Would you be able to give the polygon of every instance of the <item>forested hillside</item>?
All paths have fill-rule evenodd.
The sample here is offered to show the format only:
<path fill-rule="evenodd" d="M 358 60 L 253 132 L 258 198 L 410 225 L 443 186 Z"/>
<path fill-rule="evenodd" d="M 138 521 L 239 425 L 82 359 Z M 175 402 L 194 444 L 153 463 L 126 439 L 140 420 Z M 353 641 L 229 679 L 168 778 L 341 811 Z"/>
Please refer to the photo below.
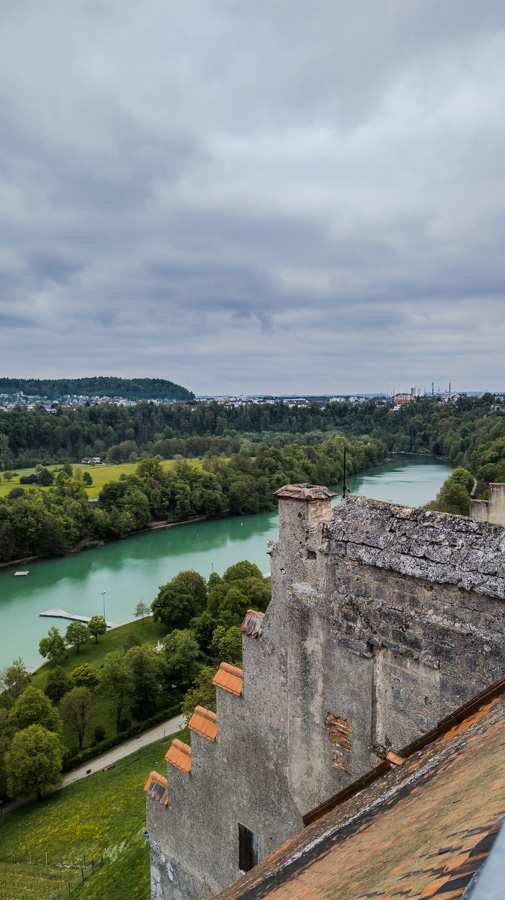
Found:
<path fill-rule="evenodd" d="M 117 377 L 104 376 L 69 379 L 24 379 L 0 378 L 0 393 L 11 395 L 20 392 L 28 396 L 37 396 L 49 399 L 58 399 L 66 395 L 71 396 L 103 396 L 112 397 L 119 396 L 124 398 L 136 400 L 147 399 L 162 399 L 185 400 L 194 398 L 194 394 L 185 388 L 166 380 L 146 378 L 134 379 L 125 379 Z"/>
<path fill-rule="evenodd" d="M 0 465 L 3 469 L 80 460 L 83 456 L 107 458 L 112 462 L 134 461 L 139 458 L 159 455 L 163 458 L 196 457 L 208 453 L 227 456 L 258 444 L 282 446 L 293 443 L 316 446 L 330 437 L 344 435 L 349 438 L 374 438 L 382 441 L 391 452 L 426 452 L 446 456 L 454 463 L 468 468 L 479 478 L 493 480 L 504 475 L 500 465 L 505 456 L 505 417 L 489 414 L 492 395 L 479 398 L 462 398 L 455 404 L 439 405 L 435 398 L 419 398 L 395 412 L 390 403 L 369 402 L 359 406 L 343 403 L 311 403 L 290 408 L 286 403 L 254 405 L 235 408 L 213 402 L 200 404 L 197 408 L 180 404 L 166 406 L 144 403 L 129 408 L 107 405 L 58 411 L 58 415 L 49 415 L 44 409 L 30 410 L 19 408 L 0 414 Z M 483 466 L 490 467 L 479 474 Z"/>

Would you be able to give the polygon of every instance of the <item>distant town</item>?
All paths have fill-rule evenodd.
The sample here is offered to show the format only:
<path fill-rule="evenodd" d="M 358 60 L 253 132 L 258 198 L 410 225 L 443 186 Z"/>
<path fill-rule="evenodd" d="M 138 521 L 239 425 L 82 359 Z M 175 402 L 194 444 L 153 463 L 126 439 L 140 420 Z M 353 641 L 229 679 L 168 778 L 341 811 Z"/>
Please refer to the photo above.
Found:
<path fill-rule="evenodd" d="M 361 405 L 373 400 L 377 403 L 393 403 L 394 410 L 420 396 L 432 396 L 437 398 L 440 403 L 455 403 L 459 398 L 469 396 L 482 396 L 483 392 L 452 392 L 449 386 L 449 390 L 427 391 L 413 388 L 408 392 L 402 392 L 387 394 L 366 394 L 329 396 L 237 395 L 200 396 L 193 399 L 180 400 L 155 396 L 140 400 L 118 395 L 112 396 L 105 395 L 63 394 L 57 398 L 23 393 L 19 391 L 12 393 L 0 393 L 0 411 L 8 411 L 20 407 L 30 409 L 43 409 L 50 414 L 57 414 L 59 409 L 68 410 L 87 406 L 112 405 L 120 407 L 134 407 L 138 402 L 159 405 L 168 405 L 179 404 L 195 408 L 211 401 L 224 406 L 239 407 L 266 404 L 284 403 L 290 408 L 316 402 L 321 404 L 330 403 L 350 403 L 354 405 Z M 500 406 L 505 398 L 496 396 L 496 401 Z"/>

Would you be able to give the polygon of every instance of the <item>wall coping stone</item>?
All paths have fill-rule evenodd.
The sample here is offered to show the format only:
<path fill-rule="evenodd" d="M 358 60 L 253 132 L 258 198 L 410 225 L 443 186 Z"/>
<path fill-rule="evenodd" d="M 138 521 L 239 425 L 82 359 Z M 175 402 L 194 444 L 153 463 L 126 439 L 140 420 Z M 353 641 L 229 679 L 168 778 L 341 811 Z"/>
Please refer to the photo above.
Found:
<path fill-rule="evenodd" d="M 480 520 L 388 503 L 351 495 L 347 497 L 333 510 L 331 523 L 324 526 L 326 536 L 330 538 L 332 552 L 338 557 L 344 557 L 432 582 L 451 583 L 466 590 L 505 600 L 505 527 Z"/>

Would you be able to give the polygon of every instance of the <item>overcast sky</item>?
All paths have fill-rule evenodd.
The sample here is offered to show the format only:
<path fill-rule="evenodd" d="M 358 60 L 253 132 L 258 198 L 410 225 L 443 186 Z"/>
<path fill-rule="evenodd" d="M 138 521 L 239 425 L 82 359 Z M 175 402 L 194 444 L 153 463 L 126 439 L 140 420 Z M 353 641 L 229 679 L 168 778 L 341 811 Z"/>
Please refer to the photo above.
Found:
<path fill-rule="evenodd" d="M 0 20 L 0 376 L 50 377 L 104 374 L 166 377 L 199 393 L 327 393 L 440 387 L 505 389 L 505 4 L 499 0 L 144 0 L 3 0 Z"/>

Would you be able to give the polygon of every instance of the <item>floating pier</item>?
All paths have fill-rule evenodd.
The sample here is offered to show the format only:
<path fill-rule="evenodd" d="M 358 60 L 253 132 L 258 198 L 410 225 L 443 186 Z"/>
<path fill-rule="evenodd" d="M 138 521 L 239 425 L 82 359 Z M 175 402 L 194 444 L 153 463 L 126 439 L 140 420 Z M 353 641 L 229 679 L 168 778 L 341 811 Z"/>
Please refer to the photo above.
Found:
<path fill-rule="evenodd" d="M 59 618 L 87 623 L 90 621 L 90 617 L 79 615 L 70 614 L 59 608 L 55 608 L 38 614 L 42 617 L 50 617 Z M 117 623 L 107 622 L 106 623 L 108 629 L 118 627 Z"/>

